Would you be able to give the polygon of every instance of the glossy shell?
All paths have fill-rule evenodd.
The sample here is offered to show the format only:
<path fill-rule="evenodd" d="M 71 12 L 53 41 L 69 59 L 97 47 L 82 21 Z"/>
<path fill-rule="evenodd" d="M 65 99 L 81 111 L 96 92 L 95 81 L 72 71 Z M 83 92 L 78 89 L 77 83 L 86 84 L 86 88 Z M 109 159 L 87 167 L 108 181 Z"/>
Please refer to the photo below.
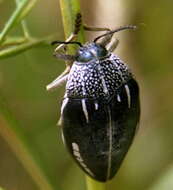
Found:
<path fill-rule="evenodd" d="M 138 85 L 127 67 L 116 55 L 110 53 L 106 57 L 85 63 L 75 62 L 74 63 L 70 72 L 66 86 L 66 92 L 62 103 L 60 123 L 61 123 L 64 142 L 71 155 L 77 163 L 88 175 L 97 180 L 103 182 L 109 180 L 115 175 L 121 164 L 133 140 L 139 120 L 140 111 L 139 98 L 139 92 Z"/>

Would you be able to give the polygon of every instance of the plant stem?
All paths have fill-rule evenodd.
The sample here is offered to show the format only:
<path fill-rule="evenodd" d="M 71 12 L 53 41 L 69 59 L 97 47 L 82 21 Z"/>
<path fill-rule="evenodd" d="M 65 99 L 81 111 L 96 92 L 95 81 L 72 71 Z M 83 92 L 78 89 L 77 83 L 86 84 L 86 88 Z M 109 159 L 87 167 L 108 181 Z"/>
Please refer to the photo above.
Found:
<path fill-rule="evenodd" d="M 106 190 L 106 183 L 104 183 L 98 182 L 87 176 L 86 177 L 86 181 L 87 189 L 90 190 Z"/>
<path fill-rule="evenodd" d="M 26 16 L 37 1 L 38 0 L 24 0 L 20 2 L 15 10 L 12 15 L 7 22 L 2 31 L 0 34 L 0 43 L 2 43 L 5 39 L 6 36 L 12 28 Z"/>
<path fill-rule="evenodd" d="M 27 22 L 23 19 L 21 22 L 21 25 L 23 30 L 24 36 L 25 38 L 29 38 L 30 36 L 26 23 Z M 19 5 L 22 0 L 16 0 L 16 5 L 19 6 Z"/>
<path fill-rule="evenodd" d="M 41 39 L 38 39 L 30 38 L 26 40 L 22 41 L 19 39 L 18 41 L 17 39 L 12 41 L 8 43 L 3 45 L 4 48 L 6 45 L 10 45 L 11 42 L 11 46 L 12 44 L 13 46 L 3 49 L 0 52 L 0 59 L 6 58 L 12 56 L 16 55 L 27 50 L 40 45 L 47 45 L 50 39 L 51 39 L 50 35 L 49 37 Z"/>
<path fill-rule="evenodd" d="M 81 12 L 80 9 L 80 4 L 79 0 L 60 0 L 60 5 L 62 17 L 63 25 L 64 29 L 65 39 L 66 39 L 73 33 L 74 29 L 74 25 L 75 19 L 77 14 Z M 77 39 L 82 43 L 83 43 L 85 38 L 84 36 L 84 32 L 82 26 L 81 29 L 78 34 L 78 38 Z M 75 51 L 75 48 L 74 49 Z"/>

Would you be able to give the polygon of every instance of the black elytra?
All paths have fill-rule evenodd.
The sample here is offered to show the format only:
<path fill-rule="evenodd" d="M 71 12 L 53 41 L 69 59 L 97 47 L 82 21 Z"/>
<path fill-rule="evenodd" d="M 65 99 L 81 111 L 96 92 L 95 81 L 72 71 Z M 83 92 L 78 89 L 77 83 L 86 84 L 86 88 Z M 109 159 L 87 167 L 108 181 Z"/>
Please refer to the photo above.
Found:
<path fill-rule="evenodd" d="M 138 126 L 140 114 L 139 89 L 138 85 L 132 74 L 125 63 L 124 63 L 113 53 L 102 44 L 95 41 L 80 46 L 73 58 L 76 61 L 74 61 L 67 77 L 66 88 L 64 98 L 62 102 L 60 122 L 62 129 L 63 140 L 70 154 L 83 171 L 91 177 L 98 181 L 105 182 L 113 178 L 113 177 L 117 172 L 133 140 L 137 126 Z"/>

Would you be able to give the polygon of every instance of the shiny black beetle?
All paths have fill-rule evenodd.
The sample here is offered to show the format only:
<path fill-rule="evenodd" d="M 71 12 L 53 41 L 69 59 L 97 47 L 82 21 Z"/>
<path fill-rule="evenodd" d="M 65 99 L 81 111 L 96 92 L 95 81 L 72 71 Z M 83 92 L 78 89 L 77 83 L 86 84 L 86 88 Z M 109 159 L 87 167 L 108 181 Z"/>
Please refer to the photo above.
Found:
<path fill-rule="evenodd" d="M 59 58 L 66 60 L 73 61 L 67 68 L 65 72 L 53 82 L 46 87 L 49 89 L 54 88 L 63 81 L 67 80 L 65 93 L 61 108 L 61 117 L 59 122 L 62 127 L 62 133 L 64 142 L 70 153 L 79 166 L 90 176 L 96 180 L 104 182 L 110 179 L 115 175 L 121 164 L 133 140 L 140 116 L 139 91 L 138 85 L 128 68 L 116 55 L 112 53 L 117 44 L 117 41 L 112 43 L 111 40 L 113 33 L 126 29 L 133 29 L 135 26 L 126 26 L 113 30 L 109 30 L 104 34 L 96 38 L 93 42 L 82 45 L 78 42 L 72 42 L 74 34 L 65 42 L 55 42 L 62 44 L 58 46 L 58 50 L 68 44 L 77 44 L 80 46 L 75 55 L 69 55 L 57 52 L 54 54 Z"/>

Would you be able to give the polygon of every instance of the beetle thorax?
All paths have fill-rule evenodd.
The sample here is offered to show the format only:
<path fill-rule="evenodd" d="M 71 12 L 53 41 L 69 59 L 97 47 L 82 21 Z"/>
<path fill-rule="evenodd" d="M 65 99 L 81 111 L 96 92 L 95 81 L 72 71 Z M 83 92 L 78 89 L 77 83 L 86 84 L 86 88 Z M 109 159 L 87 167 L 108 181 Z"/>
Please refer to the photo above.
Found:
<path fill-rule="evenodd" d="M 108 57 L 101 59 L 91 61 L 86 63 L 74 62 L 74 63 L 69 74 L 66 86 L 66 95 L 64 95 L 68 97 L 79 98 L 86 98 L 84 97 L 91 98 L 109 98 L 114 94 L 116 89 L 117 89 L 129 80 L 132 76 L 127 67 L 116 55 L 112 54 L 111 53 Z"/>

